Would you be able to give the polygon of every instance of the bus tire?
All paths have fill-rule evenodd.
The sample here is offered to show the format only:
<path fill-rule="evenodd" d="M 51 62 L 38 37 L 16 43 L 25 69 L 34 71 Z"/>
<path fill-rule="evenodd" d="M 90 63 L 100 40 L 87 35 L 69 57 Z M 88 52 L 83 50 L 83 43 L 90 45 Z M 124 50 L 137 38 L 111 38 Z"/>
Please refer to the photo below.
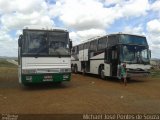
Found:
<path fill-rule="evenodd" d="M 104 70 L 102 69 L 100 73 L 100 78 L 104 80 L 105 80 Z"/>
<path fill-rule="evenodd" d="M 102 64 L 99 68 L 99 75 L 101 79 L 105 80 L 104 68 Z"/>
<path fill-rule="evenodd" d="M 74 67 L 74 73 L 77 74 L 78 72 L 78 68 L 76 64 Z"/>
<path fill-rule="evenodd" d="M 72 63 L 71 68 L 71 72 L 74 73 L 74 65 Z"/>
<path fill-rule="evenodd" d="M 85 69 L 82 69 L 82 74 L 85 75 L 86 74 Z"/>

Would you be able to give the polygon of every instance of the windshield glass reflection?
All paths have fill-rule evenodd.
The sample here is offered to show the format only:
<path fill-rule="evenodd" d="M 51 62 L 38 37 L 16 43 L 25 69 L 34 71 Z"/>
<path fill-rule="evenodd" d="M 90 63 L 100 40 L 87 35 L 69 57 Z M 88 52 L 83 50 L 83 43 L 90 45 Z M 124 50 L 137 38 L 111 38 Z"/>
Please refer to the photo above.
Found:
<path fill-rule="evenodd" d="M 131 35 L 127 35 L 125 34 L 123 35 L 124 34 L 120 35 L 120 43 L 125 44 L 136 44 L 143 45 L 147 45 L 146 37 L 139 36 Z"/>
<path fill-rule="evenodd" d="M 131 63 L 149 63 L 149 53 L 148 48 L 147 48 L 144 46 L 127 45 L 123 45 L 121 48 L 121 53 L 120 58 L 122 62 Z"/>
<path fill-rule="evenodd" d="M 67 37 L 66 33 L 56 33 L 50 32 L 49 35 L 49 54 L 52 55 L 57 55 L 55 54 L 62 55 L 68 55 L 69 53 L 69 47 L 67 39 L 66 41 Z"/>
<path fill-rule="evenodd" d="M 69 55 L 70 53 L 68 45 L 69 42 L 67 32 L 56 32 L 36 31 L 28 31 L 25 33 L 25 37 L 22 49 L 23 49 L 22 52 L 23 55 L 38 55 L 36 56 L 42 55 L 46 55 L 44 56 L 51 55 L 58 55 L 56 56 L 65 55 Z"/>

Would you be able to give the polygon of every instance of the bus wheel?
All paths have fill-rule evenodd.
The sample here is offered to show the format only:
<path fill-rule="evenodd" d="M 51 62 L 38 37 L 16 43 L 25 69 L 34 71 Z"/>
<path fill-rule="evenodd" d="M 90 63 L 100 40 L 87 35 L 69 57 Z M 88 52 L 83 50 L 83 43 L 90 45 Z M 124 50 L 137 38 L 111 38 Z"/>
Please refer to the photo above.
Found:
<path fill-rule="evenodd" d="M 74 66 L 74 73 L 77 74 L 78 73 L 78 69 L 77 66 L 78 65 Z"/>
<path fill-rule="evenodd" d="M 75 66 L 71 65 L 71 70 L 73 74 L 74 72 L 74 67 Z"/>
<path fill-rule="evenodd" d="M 85 73 L 85 69 L 82 69 L 82 74 L 85 75 L 86 71 Z"/>
<path fill-rule="evenodd" d="M 100 71 L 100 78 L 104 80 L 105 79 L 104 70 L 102 68 Z"/>

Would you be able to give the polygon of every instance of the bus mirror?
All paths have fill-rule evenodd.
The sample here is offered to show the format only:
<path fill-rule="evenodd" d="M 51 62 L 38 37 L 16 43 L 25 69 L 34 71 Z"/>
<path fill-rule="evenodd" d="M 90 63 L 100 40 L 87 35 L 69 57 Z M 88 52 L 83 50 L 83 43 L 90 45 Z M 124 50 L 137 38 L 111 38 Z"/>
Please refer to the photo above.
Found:
<path fill-rule="evenodd" d="M 21 47 L 20 39 L 18 39 L 18 46 Z"/>
<path fill-rule="evenodd" d="M 149 50 L 149 57 L 151 60 L 151 50 Z"/>
<path fill-rule="evenodd" d="M 70 50 L 72 47 L 72 41 L 70 41 L 69 44 Z"/>
<path fill-rule="evenodd" d="M 22 45 L 22 43 L 23 35 L 20 35 L 18 41 L 18 46 L 21 47 Z"/>

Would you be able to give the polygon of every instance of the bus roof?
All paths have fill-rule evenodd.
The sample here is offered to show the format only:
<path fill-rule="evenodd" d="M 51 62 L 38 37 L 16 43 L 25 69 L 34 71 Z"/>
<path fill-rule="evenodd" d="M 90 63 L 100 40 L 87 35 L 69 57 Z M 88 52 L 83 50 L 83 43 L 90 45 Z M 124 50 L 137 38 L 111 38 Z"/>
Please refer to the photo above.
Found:
<path fill-rule="evenodd" d="M 142 37 L 146 37 L 143 35 L 130 33 L 125 32 L 127 33 L 120 32 L 119 33 L 115 33 L 109 34 L 106 36 L 115 35 L 121 34 L 126 35 L 132 35 Z M 103 36 L 102 35 L 102 37 L 103 37 Z"/>
<path fill-rule="evenodd" d="M 36 25 L 28 25 L 30 26 L 26 26 L 22 29 L 25 30 L 42 30 L 55 31 L 65 31 L 66 33 L 67 29 L 63 28 L 54 27 L 50 26 L 46 26 Z"/>
<path fill-rule="evenodd" d="M 117 32 L 119 33 L 114 33 L 101 36 L 97 36 L 92 38 L 90 38 L 81 42 L 81 43 L 74 46 L 75 47 L 76 46 L 80 46 L 78 45 L 84 44 L 88 42 L 90 42 L 94 40 L 99 40 L 97 39 L 101 38 L 114 35 L 122 35 L 120 34 L 125 35 L 130 35 L 142 37 L 146 37 L 144 35 L 136 34 L 129 33 Z"/>

